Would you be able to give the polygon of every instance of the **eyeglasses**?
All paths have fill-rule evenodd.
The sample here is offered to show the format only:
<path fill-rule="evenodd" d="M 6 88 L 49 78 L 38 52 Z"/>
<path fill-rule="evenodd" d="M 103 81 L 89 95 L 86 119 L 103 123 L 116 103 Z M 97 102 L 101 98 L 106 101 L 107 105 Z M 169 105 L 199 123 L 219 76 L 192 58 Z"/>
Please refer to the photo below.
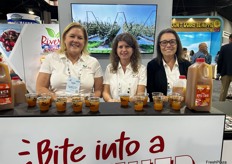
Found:
<path fill-rule="evenodd" d="M 172 46 L 175 46 L 177 43 L 178 42 L 174 39 L 171 40 L 167 41 L 169 40 L 164 40 L 159 42 L 161 46 L 165 47 L 166 45 L 167 47 L 168 43 Z"/>

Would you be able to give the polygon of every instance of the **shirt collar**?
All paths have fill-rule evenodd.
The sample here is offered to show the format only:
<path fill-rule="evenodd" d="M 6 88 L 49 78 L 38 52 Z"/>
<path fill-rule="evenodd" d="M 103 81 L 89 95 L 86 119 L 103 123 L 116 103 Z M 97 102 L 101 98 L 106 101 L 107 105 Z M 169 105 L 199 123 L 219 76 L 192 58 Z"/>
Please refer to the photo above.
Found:
<path fill-rule="evenodd" d="M 89 55 L 83 54 L 82 54 L 80 58 L 80 61 L 83 62 L 84 62 L 88 59 Z"/>
<path fill-rule="evenodd" d="M 131 63 L 129 63 L 126 67 L 126 69 L 128 69 L 132 70 Z M 118 68 L 119 69 L 123 68 L 122 67 L 121 63 L 119 61 Z"/>
<path fill-rule="evenodd" d="M 67 58 L 65 54 L 60 54 L 59 57 L 61 59 L 66 59 Z"/>
<path fill-rule="evenodd" d="M 168 66 L 166 62 L 165 62 L 163 58 L 162 59 L 164 68 L 166 66 Z M 179 66 L 177 59 L 175 59 L 175 62 L 174 66 Z"/>
<path fill-rule="evenodd" d="M 89 56 L 90 55 L 84 54 L 82 54 L 80 58 L 81 63 L 82 62 L 85 62 Z M 59 57 L 61 59 L 67 59 L 66 55 L 64 54 L 60 54 Z"/>

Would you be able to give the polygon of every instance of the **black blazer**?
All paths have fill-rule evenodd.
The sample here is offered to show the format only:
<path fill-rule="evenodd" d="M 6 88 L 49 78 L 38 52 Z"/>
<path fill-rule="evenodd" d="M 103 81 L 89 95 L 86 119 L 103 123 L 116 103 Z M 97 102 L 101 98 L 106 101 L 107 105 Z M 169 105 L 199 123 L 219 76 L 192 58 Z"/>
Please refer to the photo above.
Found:
<path fill-rule="evenodd" d="M 217 73 L 220 73 L 221 76 L 227 75 L 231 76 L 232 74 L 232 42 L 230 43 L 225 45 L 221 47 L 220 53 L 219 53 L 217 69 Z"/>
<path fill-rule="evenodd" d="M 150 101 L 153 101 L 152 96 L 152 92 L 161 92 L 165 95 L 167 95 L 167 79 L 165 70 L 162 61 L 159 65 L 157 58 L 154 58 L 148 63 L 147 68 L 147 91 L 149 94 Z M 183 59 L 183 61 L 178 61 L 180 73 L 180 75 L 185 75 L 187 78 L 187 75 L 188 67 L 192 64 L 188 61 Z"/>

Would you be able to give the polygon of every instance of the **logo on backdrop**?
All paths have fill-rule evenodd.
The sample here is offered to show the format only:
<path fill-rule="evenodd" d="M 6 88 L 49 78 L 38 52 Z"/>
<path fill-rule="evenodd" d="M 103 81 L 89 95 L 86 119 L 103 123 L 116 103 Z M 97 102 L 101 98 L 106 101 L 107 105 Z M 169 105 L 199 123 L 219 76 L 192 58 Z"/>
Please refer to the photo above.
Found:
<path fill-rule="evenodd" d="M 60 32 L 56 33 L 53 29 L 49 28 L 46 28 L 46 29 L 48 36 L 42 35 L 41 40 L 41 45 L 42 51 L 40 61 L 43 62 L 43 59 L 44 61 L 46 55 L 59 49 L 60 47 Z"/>
<path fill-rule="evenodd" d="M 48 36 L 46 36 L 42 35 L 41 40 L 41 47 L 43 51 L 43 53 L 47 53 L 54 52 L 54 51 L 59 49 L 60 47 L 60 32 L 56 33 L 53 29 L 49 28 L 46 28 L 46 29 Z"/>

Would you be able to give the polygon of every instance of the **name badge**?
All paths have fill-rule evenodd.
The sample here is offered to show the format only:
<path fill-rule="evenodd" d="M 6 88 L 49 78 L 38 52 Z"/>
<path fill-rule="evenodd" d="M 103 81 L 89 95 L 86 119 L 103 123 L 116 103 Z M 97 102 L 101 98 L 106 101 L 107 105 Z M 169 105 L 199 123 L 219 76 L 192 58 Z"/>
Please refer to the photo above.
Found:
<path fill-rule="evenodd" d="M 76 79 L 78 78 L 69 77 L 67 81 L 66 89 L 66 93 L 78 93 L 80 88 L 80 80 Z"/>

